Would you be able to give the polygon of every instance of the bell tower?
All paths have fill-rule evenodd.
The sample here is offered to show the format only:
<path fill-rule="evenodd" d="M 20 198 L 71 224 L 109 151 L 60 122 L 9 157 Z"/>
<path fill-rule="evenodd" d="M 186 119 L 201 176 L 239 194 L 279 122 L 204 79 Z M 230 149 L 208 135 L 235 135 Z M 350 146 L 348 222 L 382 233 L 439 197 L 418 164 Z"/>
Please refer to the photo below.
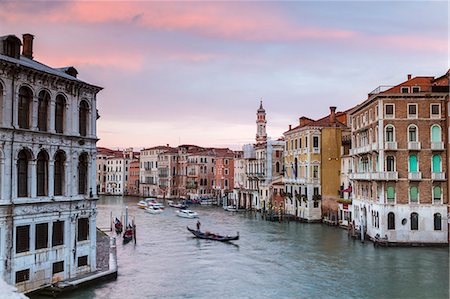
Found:
<path fill-rule="evenodd" d="M 260 101 L 260 106 L 258 110 L 257 111 L 257 118 L 256 122 L 257 126 L 256 143 L 263 143 L 267 141 L 266 124 L 267 123 L 266 118 L 266 114 L 262 104 L 262 101 Z"/>

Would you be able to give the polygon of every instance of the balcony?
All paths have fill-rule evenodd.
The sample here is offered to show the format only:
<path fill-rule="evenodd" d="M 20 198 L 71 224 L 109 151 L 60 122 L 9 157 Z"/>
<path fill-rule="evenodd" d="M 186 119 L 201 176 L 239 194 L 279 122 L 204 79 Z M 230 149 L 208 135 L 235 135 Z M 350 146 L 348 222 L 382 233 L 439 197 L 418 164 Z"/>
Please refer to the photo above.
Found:
<path fill-rule="evenodd" d="M 385 150 L 397 150 L 397 142 L 385 142 Z"/>
<path fill-rule="evenodd" d="M 318 148 L 313 148 L 312 150 L 312 154 L 320 154 L 320 149 Z"/>
<path fill-rule="evenodd" d="M 414 181 L 423 179 L 422 178 L 422 173 L 420 172 L 409 172 L 408 175 L 408 179 Z"/>
<path fill-rule="evenodd" d="M 432 180 L 439 181 L 445 181 L 445 173 L 443 172 L 432 172 Z"/>
<path fill-rule="evenodd" d="M 372 177 L 373 180 L 398 180 L 398 172 L 390 171 L 386 171 L 388 172 L 382 172 L 374 173 Z"/>
<path fill-rule="evenodd" d="M 372 151 L 378 151 L 378 145 L 375 141 L 375 143 L 372 143 L 371 148 Z"/>
<path fill-rule="evenodd" d="M 350 155 L 356 155 L 370 152 L 372 150 L 372 146 L 369 144 L 370 145 L 366 145 L 350 149 Z"/>
<path fill-rule="evenodd" d="M 373 174 L 368 172 L 366 173 L 350 173 L 349 176 L 351 180 L 371 180 L 372 175 Z"/>
<path fill-rule="evenodd" d="M 420 150 L 421 148 L 421 143 L 419 142 L 408 142 L 408 150 Z"/>
<path fill-rule="evenodd" d="M 431 142 L 431 149 L 434 150 L 444 150 L 444 143 L 442 142 Z"/>

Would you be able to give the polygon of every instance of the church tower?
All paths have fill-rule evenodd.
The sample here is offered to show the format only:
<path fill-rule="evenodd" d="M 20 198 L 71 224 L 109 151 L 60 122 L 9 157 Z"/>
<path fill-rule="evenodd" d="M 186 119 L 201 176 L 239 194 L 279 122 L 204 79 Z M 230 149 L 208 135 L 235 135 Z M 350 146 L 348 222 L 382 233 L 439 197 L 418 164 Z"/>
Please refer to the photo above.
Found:
<path fill-rule="evenodd" d="M 266 118 L 266 114 L 261 101 L 259 109 L 257 111 L 257 118 L 256 122 L 257 126 L 256 143 L 263 143 L 267 141 L 266 124 L 267 123 Z"/>

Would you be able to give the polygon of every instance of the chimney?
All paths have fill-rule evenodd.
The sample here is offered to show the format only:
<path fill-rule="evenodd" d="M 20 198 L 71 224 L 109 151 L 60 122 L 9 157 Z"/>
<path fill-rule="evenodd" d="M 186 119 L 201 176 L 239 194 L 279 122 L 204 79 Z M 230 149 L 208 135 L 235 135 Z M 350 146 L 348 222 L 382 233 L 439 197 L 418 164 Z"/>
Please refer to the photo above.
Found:
<path fill-rule="evenodd" d="M 336 116 L 335 114 L 336 108 L 335 106 L 331 106 L 330 109 L 330 124 L 334 124 L 336 121 Z"/>
<path fill-rule="evenodd" d="M 408 74 L 407 76 L 407 80 L 411 80 L 412 76 L 412 74 Z"/>
<path fill-rule="evenodd" d="M 167 147 L 169 147 L 169 144 L 166 144 Z"/>
<path fill-rule="evenodd" d="M 30 59 L 33 59 L 33 42 L 34 36 L 28 33 L 24 34 L 23 35 L 23 48 L 22 55 Z"/>
<path fill-rule="evenodd" d="M 289 130 L 293 129 L 292 128 L 292 125 L 289 125 Z"/>

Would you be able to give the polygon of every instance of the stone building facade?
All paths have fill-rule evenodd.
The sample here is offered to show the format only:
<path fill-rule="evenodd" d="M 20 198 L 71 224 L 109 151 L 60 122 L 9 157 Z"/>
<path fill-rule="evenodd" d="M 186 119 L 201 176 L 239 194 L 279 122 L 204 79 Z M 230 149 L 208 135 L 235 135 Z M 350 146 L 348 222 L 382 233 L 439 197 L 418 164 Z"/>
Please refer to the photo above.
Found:
<path fill-rule="evenodd" d="M 158 155 L 167 151 L 171 149 L 168 144 L 167 146 L 158 146 L 142 149 L 140 152 L 140 181 L 139 192 L 141 196 L 148 197 L 155 197 L 160 194 L 159 187 L 158 164 Z"/>
<path fill-rule="evenodd" d="M 448 76 L 443 76 L 436 79 L 432 77 L 414 77 L 408 76 L 407 80 L 393 87 L 380 87 L 369 94 L 368 99 L 352 110 L 350 114 L 352 122 L 352 144 L 351 155 L 353 159 L 354 171 L 351 176 L 353 183 L 353 212 L 356 225 L 362 228 L 370 238 L 387 238 L 388 242 L 397 243 L 448 243 L 446 219 L 448 199 L 447 170 L 448 158 L 447 146 L 448 142 L 447 121 L 448 109 Z"/>
<path fill-rule="evenodd" d="M 97 197 L 96 178 L 96 128 L 97 112 L 96 108 L 97 94 L 102 88 L 78 80 L 76 68 L 52 68 L 33 60 L 33 35 L 24 34 L 22 56 L 20 52 L 22 41 L 14 35 L 0 37 L 0 134 L 1 138 L 0 151 L 0 276 L 24 293 L 50 284 L 56 280 L 73 278 L 96 270 L 96 201 Z"/>

